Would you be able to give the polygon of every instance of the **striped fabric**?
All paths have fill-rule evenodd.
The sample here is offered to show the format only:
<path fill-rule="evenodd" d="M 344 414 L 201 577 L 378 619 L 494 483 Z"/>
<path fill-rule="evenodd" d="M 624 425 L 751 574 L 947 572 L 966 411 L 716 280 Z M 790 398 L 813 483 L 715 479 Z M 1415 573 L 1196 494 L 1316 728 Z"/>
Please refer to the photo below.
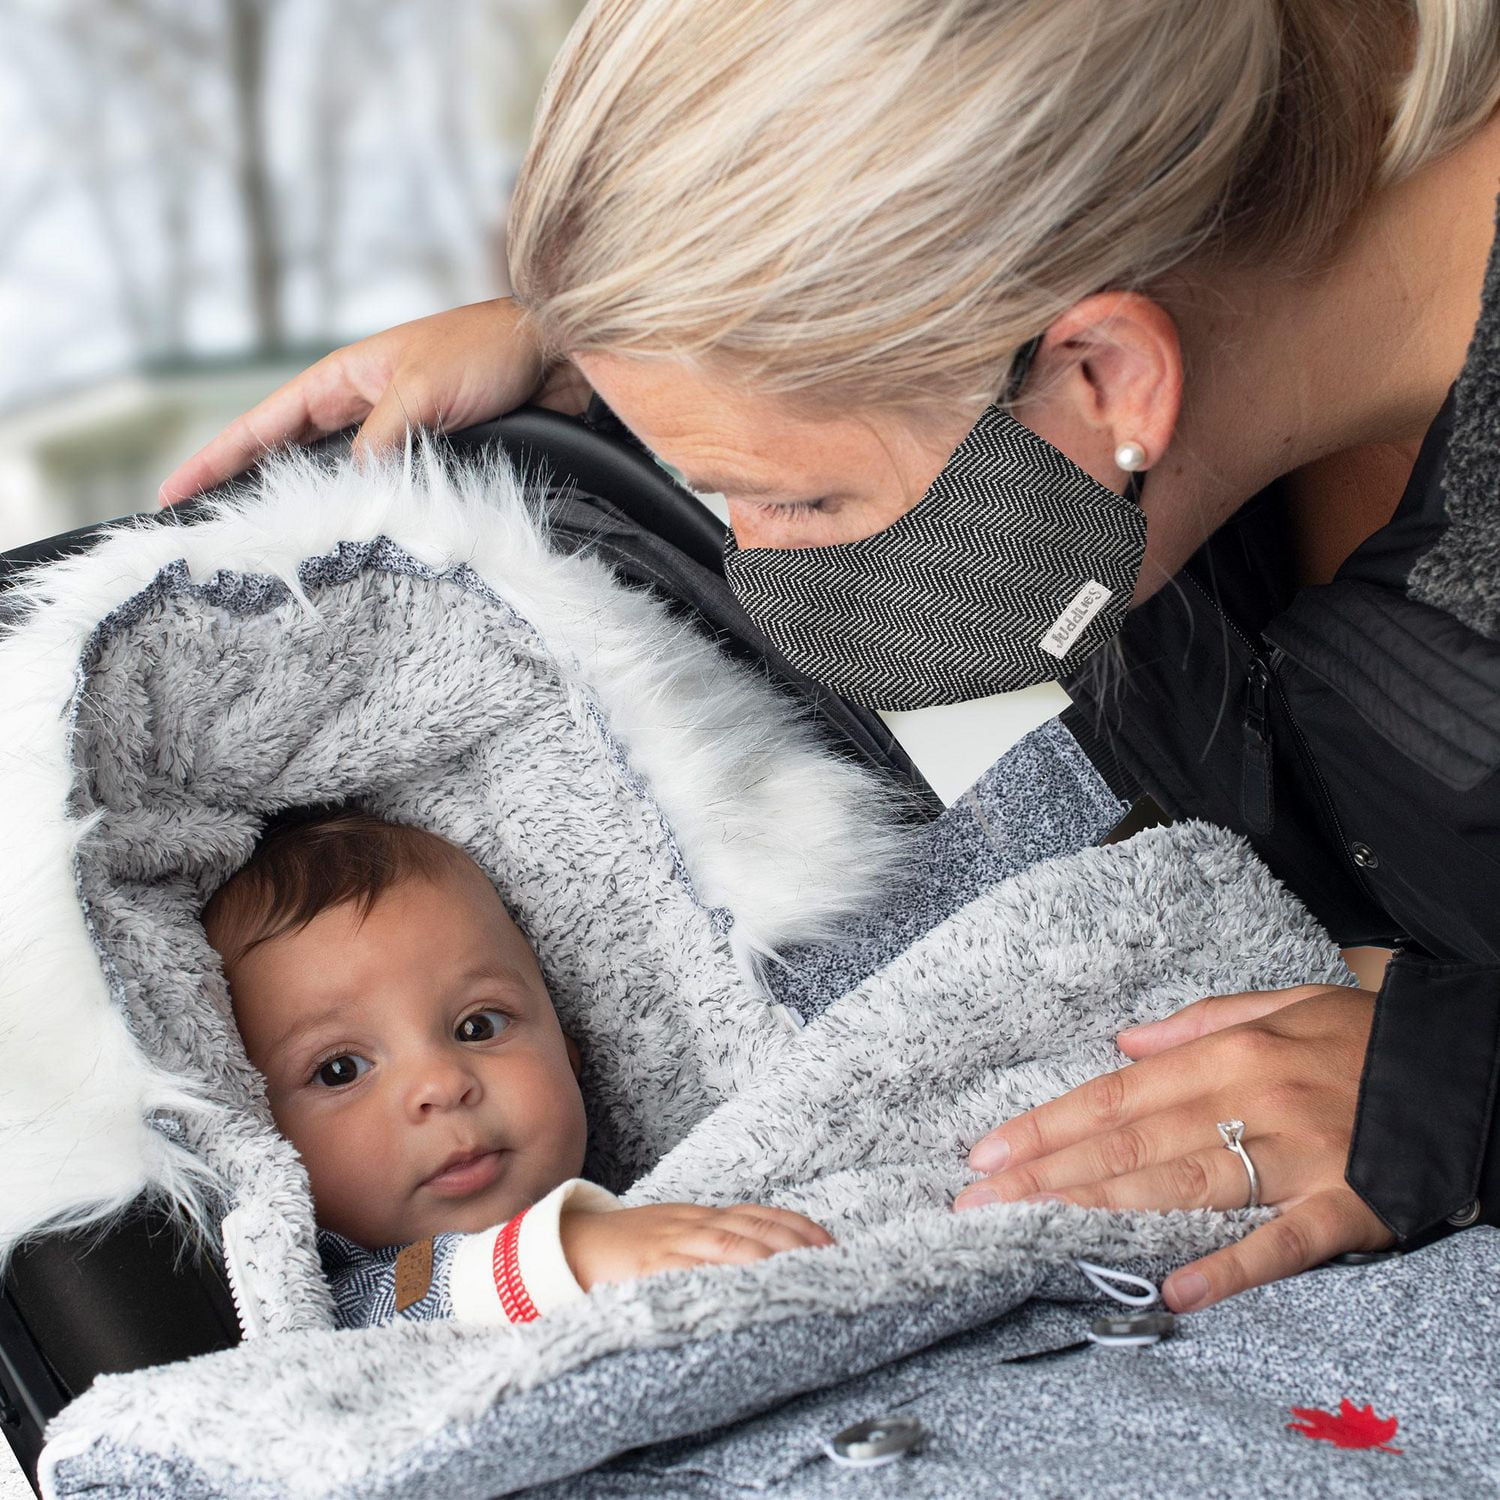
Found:
<path fill-rule="evenodd" d="M 917 505 L 880 533 L 854 542 L 806 548 L 740 550 L 730 533 L 724 547 L 725 576 L 745 609 L 794 664 L 863 707 L 910 710 L 971 699 L 1059 678 L 1118 631 L 1132 595 L 1144 554 L 1146 530 L 1136 474 L 1125 496 L 1115 494 L 998 406 L 989 406 Z"/>
<path fill-rule="evenodd" d="M 534 1321 L 540 1316 L 522 1278 L 519 1255 L 519 1242 L 522 1223 L 526 1216 L 524 1211 L 506 1223 L 496 1237 L 492 1263 L 496 1289 L 507 1320 L 513 1324 Z"/>

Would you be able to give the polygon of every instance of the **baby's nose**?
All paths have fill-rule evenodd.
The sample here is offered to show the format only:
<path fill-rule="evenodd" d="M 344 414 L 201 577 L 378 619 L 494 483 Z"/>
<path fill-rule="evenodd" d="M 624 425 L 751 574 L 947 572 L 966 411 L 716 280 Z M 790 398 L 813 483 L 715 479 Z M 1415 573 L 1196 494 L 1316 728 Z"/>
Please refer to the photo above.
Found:
<path fill-rule="evenodd" d="M 482 1092 L 477 1076 L 459 1060 L 445 1060 L 441 1062 L 430 1062 L 416 1073 L 411 1090 L 411 1103 L 414 1112 L 418 1114 L 453 1108 L 477 1102 Z"/>

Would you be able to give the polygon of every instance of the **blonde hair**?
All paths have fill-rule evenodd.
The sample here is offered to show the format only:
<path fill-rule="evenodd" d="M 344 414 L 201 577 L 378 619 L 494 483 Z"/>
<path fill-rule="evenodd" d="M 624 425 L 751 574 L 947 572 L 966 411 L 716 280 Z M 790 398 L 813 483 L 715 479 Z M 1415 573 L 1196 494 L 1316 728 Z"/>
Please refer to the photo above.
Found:
<path fill-rule="evenodd" d="M 1486 120 L 1500 101 L 1500 0 L 890 0 L 593 0 L 550 71 L 510 210 L 508 250 L 515 291 L 550 353 L 597 350 L 709 363 L 760 391 L 816 407 L 911 409 L 994 398 L 1015 351 L 1075 301 L 1106 288 L 1141 289 L 1183 264 L 1273 266 L 1295 275 L 1325 265 L 1366 197 L 1438 157 Z"/>

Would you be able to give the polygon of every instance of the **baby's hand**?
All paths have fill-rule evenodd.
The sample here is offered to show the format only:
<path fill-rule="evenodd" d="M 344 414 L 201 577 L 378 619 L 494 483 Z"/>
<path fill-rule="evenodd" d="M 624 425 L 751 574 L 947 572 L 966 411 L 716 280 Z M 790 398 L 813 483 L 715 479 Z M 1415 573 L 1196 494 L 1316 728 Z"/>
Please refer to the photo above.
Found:
<path fill-rule="evenodd" d="M 608 1211 L 565 1211 L 560 1222 L 562 1245 L 573 1274 L 586 1292 L 599 1283 L 626 1281 L 660 1272 L 703 1264 L 742 1264 L 764 1259 L 781 1251 L 833 1244 L 830 1234 L 800 1214 L 780 1208 L 750 1204 L 719 1208 L 688 1204 L 663 1204 Z"/>

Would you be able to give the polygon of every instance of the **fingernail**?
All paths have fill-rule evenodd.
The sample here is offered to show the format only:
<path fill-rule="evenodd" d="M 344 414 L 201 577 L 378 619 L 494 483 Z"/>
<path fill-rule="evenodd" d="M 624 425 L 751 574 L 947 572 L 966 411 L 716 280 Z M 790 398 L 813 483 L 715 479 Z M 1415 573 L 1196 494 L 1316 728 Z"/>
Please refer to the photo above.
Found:
<path fill-rule="evenodd" d="M 965 1191 L 959 1195 L 954 1204 L 955 1210 L 965 1210 L 979 1208 L 995 1204 L 1000 1201 L 996 1193 L 987 1187 L 976 1187 Z"/>
<path fill-rule="evenodd" d="M 1011 1149 L 1005 1140 L 997 1137 L 983 1139 L 972 1148 L 969 1157 L 970 1164 L 975 1170 L 990 1173 L 997 1173 L 1005 1167 L 1011 1156 Z"/>
<path fill-rule="evenodd" d="M 1210 1295 L 1210 1284 L 1207 1277 L 1197 1272 L 1186 1272 L 1170 1279 L 1163 1290 L 1169 1293 L 1176 1311 L 1191 1311 L 1204 1303 Z"/>

